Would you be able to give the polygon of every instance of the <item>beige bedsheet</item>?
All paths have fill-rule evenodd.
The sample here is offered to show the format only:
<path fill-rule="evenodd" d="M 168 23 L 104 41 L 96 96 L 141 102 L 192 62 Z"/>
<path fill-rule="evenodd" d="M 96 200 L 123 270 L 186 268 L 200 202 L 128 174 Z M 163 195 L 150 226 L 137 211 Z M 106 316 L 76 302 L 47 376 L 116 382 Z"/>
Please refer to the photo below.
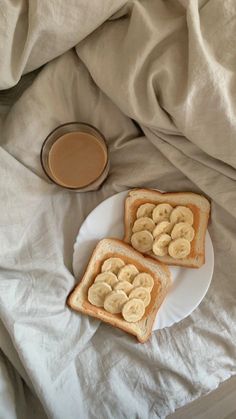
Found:
<path fill-rule="evenodd" d="M 0 418 L 46 417 L 55 418 L 151 418 L 164 417 L 175 409 L 212 390 L 236 372 L 236 284 L 235 280 L 236 264 L 236 79 L 235 70 L 236 4 L 234 0 L 192 0 L 100 1 L 74 0 L 48 0 L 12 1 L 2 0 L 0 12 L 0 201 L 0 341 L 2 351 L 0 355 Z M 116 192 L 138 186 L 156 187 L 168 191 L 188 190 L 205 193 L 212 201 L 212 215 L 209 229 L 215 250 L 215 268 L 211 286 L 205 298 L 192 315 L 172 327 L 154 333 L 150 341 L 144 345 L 138 344 L 122 332 L 71 312 L 65 305 L 66 298 L 75 282 L 71 267 L 74 240 L 80 225 L 86 216 L 99 202 Z M 100 191 L 83 194 L 75 194 L 63 191 L 47 182 L 40 166 L 39 154 L 42 141 L 51 130 L 61 123 L 74 120 L 87 122 L 96 126 L 104 133 L 109 145 L 111 161 L 110 175 Z"/>

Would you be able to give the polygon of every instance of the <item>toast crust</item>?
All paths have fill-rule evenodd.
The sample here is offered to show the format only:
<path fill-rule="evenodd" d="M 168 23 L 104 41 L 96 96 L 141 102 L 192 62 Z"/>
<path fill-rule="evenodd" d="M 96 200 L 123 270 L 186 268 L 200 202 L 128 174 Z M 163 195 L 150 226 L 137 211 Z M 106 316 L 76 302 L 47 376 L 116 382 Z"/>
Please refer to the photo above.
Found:
<path fill-rule="evenodd" d="M 133 224 L 136 218 L 136 213 L 139 206 L 145 203 L 149 202 L 156 205 L 164 202 L 169 203 L 174 207 L 179 205 L 184 205 L 189 208 L 190 208 L 194 215 L 194 220 L 193 227 L 195 231 L 195 236 L 191 244 L 191 252 L 185 259 L 174 259 L 167 255 L 162 257 L 158 257 L 151 252 L 147 254 L 154 260 L 161 261 L 169 265 L 181 266 L 191 268 L 198 268 L 205 263 L 205 238 L 210 211 L 210 203 L 204 196 L 190 192 L 161 192 L 149 189 L 134 189 L 129 192 L 125 202 L 125 211 L 124 224 L 125 230 L 124 241 L 130 244 L 131 241 L 132 229 Z M 204 203 L 204 211 L 202 210 L 200 204 Z M 197 198 L 199 200 L 199 204 L 195 203 Z M 185 203 L 183 204 L 182 201 L 184 197 Z"/>
<path fill-rule="evenodd" d="M 130 246 L 118 239 L 103 239 L 98 244 L 94 250 L 91 257 L 84 274 L 80 282 L 71 292 L 67 300 L 67 304 L 73 309 L 80 312 L 99 319 L 130 334 L 135 335 L 141 344 L 146 342 L 150 336 L 152 331 L 152 327 L 156 317 L 156 314 L 168 292 L 171 285 L 171 278 L 169 268 L 161 262 L 158 265 L 160 271 L 163 276 L 164 280 L 159 276 L 152 259 L 148 257 L 144 257 Z M 140 271 L 150 273 L 154 280 L 154 285 L 151 294 L 151 300 L 145 311 L 143 318 L 139 321 L 135 323 L 129 323 L 123 319 L 122 314 L 111 314 L 102 308 L 91 305 L 87 298 L 89 288 L 92 284 L 96 275 L 100 272 L 103 262 L 110 257 L 120 257 L 126 263 L 133 263 Z M 102 255 L 95 261 L 96 254 L 100 251 L 104 242 L 110 243 L 111 250 L 102 251 Z M 119 250 L 120 247 L 128 254 L 122 254 Z"/>

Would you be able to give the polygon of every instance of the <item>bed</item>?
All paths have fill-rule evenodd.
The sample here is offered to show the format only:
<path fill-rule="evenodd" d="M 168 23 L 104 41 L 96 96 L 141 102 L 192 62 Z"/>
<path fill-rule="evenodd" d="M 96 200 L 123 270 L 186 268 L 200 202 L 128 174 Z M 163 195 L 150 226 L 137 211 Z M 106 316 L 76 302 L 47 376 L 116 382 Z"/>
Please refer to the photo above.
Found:
<path fill-rule="evenodd" d="M 2 2 L 0 17 L 0 250 L 0 381 L 0 418 L 64 418 L 165 418 L 183 406 L 208 394 L 236 373 L 236 285 L 235 281 L 236 215 L 236 135 L 235 20 L 236 6 L 233 0 L 166 1 L 156 0 L 134 1 L 116 0 L 86 1 L 21 0 Z M 79 228 L 90 211 L 110 195 L 135 187 L 146 187 L 169 191 L 191 191 L 204 194 L 211 202 L 211 217 L 209 231 L 214 247 L 215 263 L 211 285 L 203 301 L 191 315 L 171 327 L 155 332 L 147 345 L 134 345 L 133 340 L 123 332 L 73 312 L 66 306 L 66 298 L 76 282 L 72 269 L 73 245 Z M 111 163 L 109 177 L 97 192 L 73 193 L 59 188 L 48 181 L 41 167 L 39 156 L 43 140 L 58 125 L 70 121 L 82 121 L 96 126 L 104 135 L 108 143 Z M 208 418 L 222 417 L 220 408 L 216 411 L 209 410 Z M 233 393 L 232 384 L 223 384 L 229 386 L 221 398 Z M 202 404 L 205 410 L 214 398 Z"/>

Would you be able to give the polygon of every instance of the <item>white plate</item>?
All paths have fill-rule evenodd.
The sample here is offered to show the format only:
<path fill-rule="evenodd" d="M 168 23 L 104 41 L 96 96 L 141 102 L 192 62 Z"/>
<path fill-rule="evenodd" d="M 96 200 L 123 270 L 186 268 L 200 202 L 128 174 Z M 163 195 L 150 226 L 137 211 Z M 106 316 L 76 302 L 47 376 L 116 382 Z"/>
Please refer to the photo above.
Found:
<path fill-rule="evenodd" d="M 209 287 L 212 278 L 214 265 L 214 254 L 211 239 L 207 231 L 205 247 L 206 257 L 206 263 L 199 269 L 190 269 L 178 267 L 170 267 L 174 284 L 158 312 L 153 328 L 155 330 L 170 326 L 188 316 L 200 303 L 204 297 Z M 127 195 L 128 191 L 124 191 L 113 196 L 105 200 L 92 211 L 85 220 L 80 229 L 74 245 L 73 264 L 73 270 L 76 278 L 81 278 L 94 248 L 99 240 L 106 237 L 113 237 L 122 239 L 124 232 L 123 218 L 124 212 L 124 202 Z"/>

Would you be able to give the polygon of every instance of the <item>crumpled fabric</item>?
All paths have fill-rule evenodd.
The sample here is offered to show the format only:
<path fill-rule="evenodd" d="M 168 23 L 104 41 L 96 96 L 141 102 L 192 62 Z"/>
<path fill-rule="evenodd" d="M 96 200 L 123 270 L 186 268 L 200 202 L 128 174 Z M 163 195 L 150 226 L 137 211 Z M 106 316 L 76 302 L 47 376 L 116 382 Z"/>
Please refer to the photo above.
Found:
<path fill-rule="evenodd" d="M 163 418 L 179 407 L 215 389 L 220 383 L 236 373 L 236 285 L 235 281 L 236 215 L 236 166 L 235 141 L 236 135 L 235 19 L 236 5 L 233 0 L 175 1 L 146 0 L 142 1 L 69 1 L 38 0 L 11 2 L 2 0 L 0 22 L 0 297 L 1 387 L 3 391 L 0 416 L 12 418 L 24 417 L 77 418 Z M 80 225 L 92 209 L 110 195 L 134 187 L 151 187 L 169 191 L 191 191 L 205 194 L 211 201 L 211 217 L 209 229 L 215 252 L 214 273 L 210 288 L 198 308 L 187 318 L 169 328 L 154 332 L 149 342 L 142 345 L 121 331 L 71 311 L 66 304 L 66 298 L 77 281 L 72 272 L 73 245 Z M 39 158 L 42 143 L 49 132 L 58 125 L 70 121 L 82 121 L 96 126 L 105 136 L 109 147 L 111 166 L 109 176 L 99 191 L 85 193 L 71 193 L 52 185 L 44 175 Z"/>

